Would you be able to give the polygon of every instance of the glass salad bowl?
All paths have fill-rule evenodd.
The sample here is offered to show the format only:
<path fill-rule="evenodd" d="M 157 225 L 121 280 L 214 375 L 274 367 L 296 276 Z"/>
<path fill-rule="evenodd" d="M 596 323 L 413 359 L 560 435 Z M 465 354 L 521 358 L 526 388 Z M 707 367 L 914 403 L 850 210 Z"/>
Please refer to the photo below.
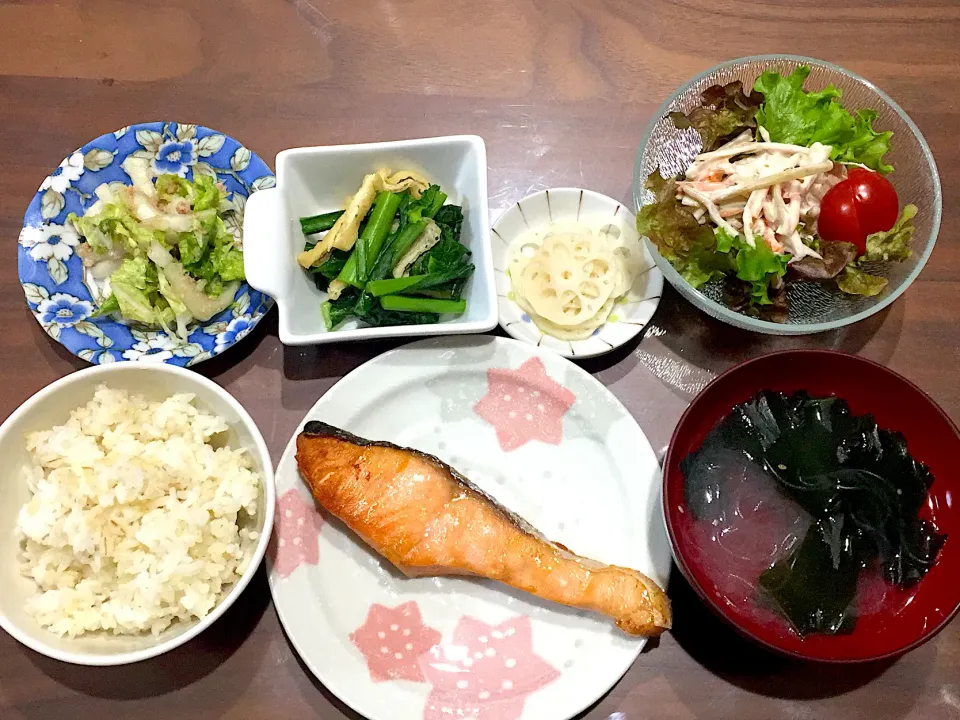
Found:
<path fill-rule="evenodd" d="M 933 250 L 940 224 L 942 207 L 940 181 L 931 151 L 917 126 L 886 93 L 856 74 L 825 61 L 790 55 L 759 55 L 727 61 L 696 76 L 673 93 L 656 112 L 645 131 L 635 160 L 633 194 L 636 209 L 653 201 L 653 194 L 643 187 L 649 175 L 660 168 L 664 178 L 682 174 L 701 150 L 702 142 L 694 129 L 677 129 L 667 115 L 673 111 L 687 112 L 700 104 L 700 93 L 708 87 L 740 80 L 748 91 L 758 76 L 768 69 L 787 76 L 799 66 L 807 65 L 811 70 L 804 89 L 818 91 L 831 83 L 842 91 L 842 103 L 847 110 L 874 109 L 878 115 L 872 126 L 879 131 L 892 131 L 891 149 L 883 159 L 895 167 L 889 176 L 902 205 L 911 203 L 917 206 L 911 257 L 903 262 L 870 263 L 869 272 L 887 278 L 887 287 L 875 297 L 846 295 L 833 283 L 789 282 L 786 289 L 790 307 L 786 322 L 779 323 L 752 317 L 729 308 L 723 301 L 723 281 L 712 281 L 698 289 L 689 284 L 648 239 L 648 245 L 665 278 L 688 300 L 708 314 L 738 328 L 776 335 L 803 335 L 835 329 L 859 321 L 887 307 L 905 291 L 921 271 Z"/>

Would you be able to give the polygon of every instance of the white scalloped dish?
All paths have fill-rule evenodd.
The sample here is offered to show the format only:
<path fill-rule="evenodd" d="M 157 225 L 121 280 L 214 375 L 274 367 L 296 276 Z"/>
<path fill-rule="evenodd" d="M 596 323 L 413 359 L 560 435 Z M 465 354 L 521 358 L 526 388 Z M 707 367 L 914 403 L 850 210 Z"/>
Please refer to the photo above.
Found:
<path fill-rule="evenodd" d="M 605 354 L 629 342 L 646 327 L 658 305 L 663 285 L 663 276 L 636 231 L 634 214 L 621 203 L 599 193 L 577 188 L 556 188 L 531 194 L 506 210 L 492 227 L 492 245 L 500 325 L 513 338 L 539 346 L 569 358 L 587 358 Z M 538 258 L 530 258 L 557 237 L 579 232 L 585 232 L 585 255 L 581 258 L 576 252 L 549 259 L 549 264 L 540 266 L 571 281 L 571 294 L 579 295 L 575 287 L 581 279 L 589 285 L 608 284 L 605 277 L 587 277 L 591 268 L 606 267 L 614 252 L 624 259 L 624 268 L 629 266 L 632 279 L 608 273 L 618 289 L 591 304 L 589 297 L 577 297 L 577 303 L 583 302 L 583 311 L 577 315 L 578 330 L 572 331 L 555 325 L 543 317 L 557 319 L 558 307 L 541 296 L 539 303 L 530 290 L 538 273 L 529 271 Z M 534 309 L 542 314 L 532 319 Z M 555 295 L 555 287 L 546 290 Z M 598 242 L 589 243 L 591 235 Z M 610 250 L 599 247 L 606 244 Z"/>

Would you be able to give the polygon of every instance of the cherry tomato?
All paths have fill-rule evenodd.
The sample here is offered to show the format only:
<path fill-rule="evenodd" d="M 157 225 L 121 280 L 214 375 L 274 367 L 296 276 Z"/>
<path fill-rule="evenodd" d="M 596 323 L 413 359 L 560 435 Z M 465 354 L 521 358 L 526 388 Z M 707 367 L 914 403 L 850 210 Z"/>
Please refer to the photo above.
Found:
<path fill-rule="evenodd" d="M 823 240 L 837 242 L 850 242 L 856 245 L 860 255 L 866 251 L 866 237 L 870 234 L 891 229 L 896 222 L 899 211 L 899 202 L 896 192 L 891 183 L 878 173 L 860 168 L 853 168 L 848 174 L 847 178 L 830 189 L 822 199 L 818 223 L 818 233 Z"/>
<path fill-rule="evenodd" d="M 854 167 L 847 175 L 846 182 L 853 184 L 853 192 L 857 205 L 857 216 L 860 220 L 860 227 L 867 235 L 888 230 L 896 224 L 900 209 L 900 201 L 889 180 L 879 173 Z"/>
<path fill-rule="evenodd" d="M 857 246 L 858 254 L 863 254 L 866 250 L 866 235 L 861 228 L 857 211 L 855 198 L 852 185 L 845 181 L 839 183 L 830 189 L 824 196 L 822 200 L 817 225 L 817 231 L 822 240 L 833 242 L 849 242 Z"/>

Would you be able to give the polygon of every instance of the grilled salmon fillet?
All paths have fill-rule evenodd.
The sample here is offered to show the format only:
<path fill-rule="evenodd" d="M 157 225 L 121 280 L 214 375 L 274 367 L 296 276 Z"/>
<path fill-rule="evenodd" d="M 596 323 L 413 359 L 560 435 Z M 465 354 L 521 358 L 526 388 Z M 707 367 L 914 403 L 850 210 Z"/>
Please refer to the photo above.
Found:
<path fill-rule="evenodd" d="M 408 576 L 468 575 L 493 579 L 553 602 L 597 612 L 614 620 L 619 628 L 632 635 L 655 636 L 671 626 L 670 604 L 664 592 L 654 581 L 634 569 L 606 565 L 578 556 L 542 537 L 533 527 L 491 499 L 458 472 L 431 455 L 383 442 L 369 442 L 325 423 L 309 422 L 297 439 L 297 462 L 302 476 L 317 503 L 346 524 L 368 544 Z"/>

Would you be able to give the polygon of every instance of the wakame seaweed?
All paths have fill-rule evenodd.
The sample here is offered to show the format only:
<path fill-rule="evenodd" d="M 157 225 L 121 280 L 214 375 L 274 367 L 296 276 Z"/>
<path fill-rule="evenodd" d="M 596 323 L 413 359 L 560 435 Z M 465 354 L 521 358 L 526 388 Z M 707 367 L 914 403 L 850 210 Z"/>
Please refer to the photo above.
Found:
<path fill-rule="evenodd" d="M 860 570 L 877 564 L 888 582 L 904 588 L 918 583 L 932 566 L 946 538 L 932 523 L 918 516 L 934 479 L 930 470 L 910 457 L 903 435 L 879 428 L 872 415 L 854 416 L 845 401 L 834 397 L 816 398 L 803 391 L 791 395 L 764 390 L 736 408 L 705 437 L 702 446 L 681 461 L 686 504 L 696 520 L 721 521 L 734 498 L 728 498 L 719 468 L 723 454 L 740 453 L 763 470 L 783 493 L 809 513 L 813 521 L 804 539 L 759 576 L 759 585 L 799 634 L 850 632 L 856 621 L 853 604 Z"/>

